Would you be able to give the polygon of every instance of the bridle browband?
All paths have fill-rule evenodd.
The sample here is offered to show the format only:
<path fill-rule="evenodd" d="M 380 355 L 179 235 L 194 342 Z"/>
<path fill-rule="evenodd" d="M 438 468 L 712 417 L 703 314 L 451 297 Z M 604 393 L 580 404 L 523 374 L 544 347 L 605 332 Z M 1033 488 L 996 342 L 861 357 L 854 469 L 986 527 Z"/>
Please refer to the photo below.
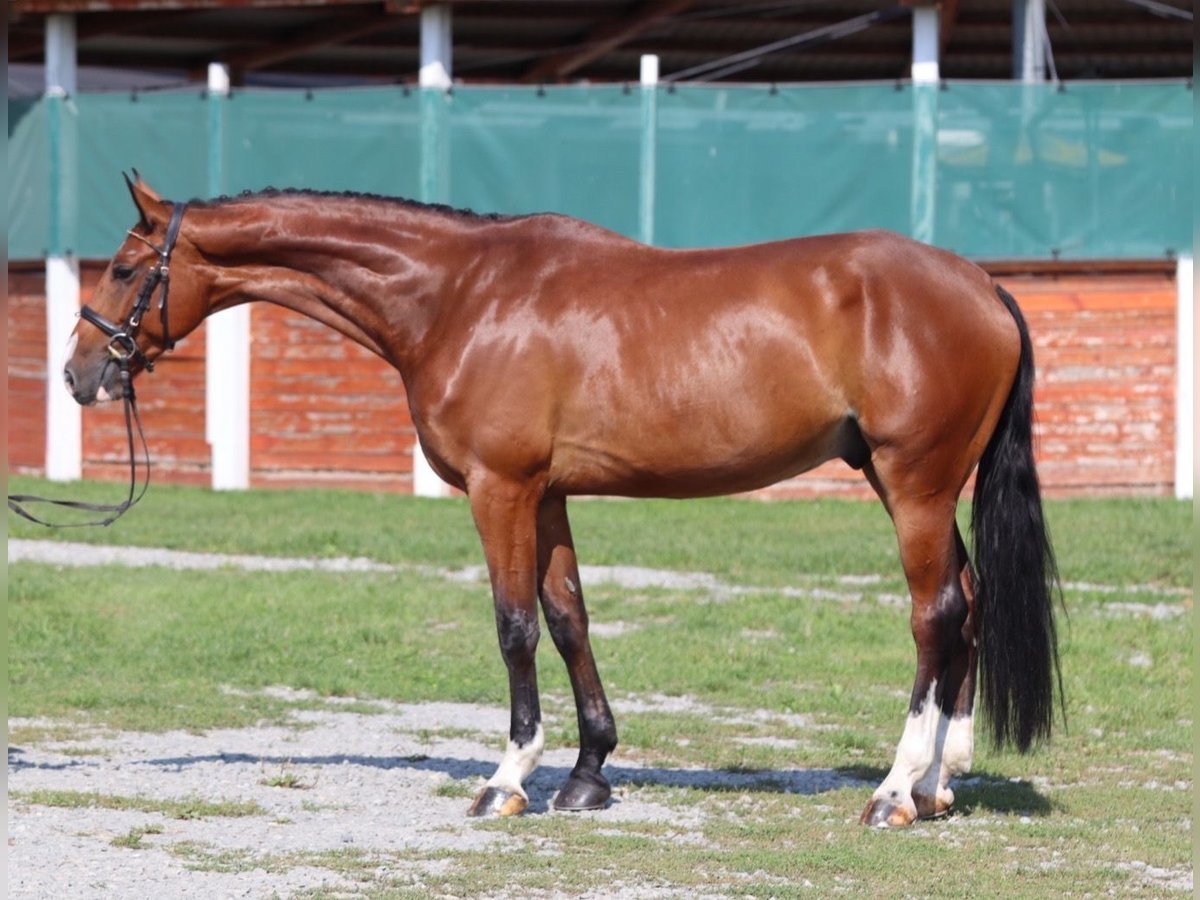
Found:
<path fill-rule="evenodd" d="M 150 481 L 150 456 L 136 402 L 130 363 L 136 363 L 147 371 L 153 371 L 153 364 L 136 341 L 144 315 L 149 309 L 155 290 L 162 286 L 158 305 L 162 331 L 161 344 L 163 352 L 171 351 L 176 344 L 170 335 L 168 320 L 168 300 L 170 277 L 170 258 L 178 238 L 186 203 L 173 204 L 164 242 L 160 247 L 132 229 L 127 233 L 151 247 L 159 257 L 142 285 L 132 308 L 122 324 L 117 325 L 86 304 L 81 307 L 79 317 L 93 325 L 109 337 L 108 352 L 118 367 L 121 383 L 130 462 L 130 487 L 126 500 L 116 504 L 100 504 L 27 495 L 8 495 L 9 509 L 29 521 L 48 527 L 108 526 L 143 498 Z M 109 514 L 105 518 L 73 523 L 51 523 L 32 514 L 21 505 L 30 502 L 46 503 L 62 507 Z M 145 463 L 145 480 L 137 491 L 137 469 L 134 433 L 134 424 L 143 447 Z"/>

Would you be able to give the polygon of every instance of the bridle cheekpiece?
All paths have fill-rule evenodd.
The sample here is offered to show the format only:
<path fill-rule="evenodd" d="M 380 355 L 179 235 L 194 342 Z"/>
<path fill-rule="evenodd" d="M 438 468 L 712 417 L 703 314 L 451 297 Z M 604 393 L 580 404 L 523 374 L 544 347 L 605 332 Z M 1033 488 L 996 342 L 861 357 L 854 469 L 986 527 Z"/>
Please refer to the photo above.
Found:
<path fill-rule="evenodd" d="M 153 372 L 153 365 L 136 341 L 143 315 L 148 311 L 154 292 L 162 285 L 158 306 L 162 327 L 162 345 L 164 352 L 173 350 L 175 343 L 170 336 L 168 320 L 168 300 L 170 277 L 170 257 L 178 237 L 187 203 L 177 203 L 173 207 L 164 242 L 160 247 L 131 228 L 127 233 L 151 247 L 158 254 L 158 259 L 143 283 L 133 306 L 122 324 L 116 324 L 85 304 L 79 314 L 81 318 L 98 328 L 110 338 L 108 351 L 121 369 L 123 379 L 132 361 Z"/>

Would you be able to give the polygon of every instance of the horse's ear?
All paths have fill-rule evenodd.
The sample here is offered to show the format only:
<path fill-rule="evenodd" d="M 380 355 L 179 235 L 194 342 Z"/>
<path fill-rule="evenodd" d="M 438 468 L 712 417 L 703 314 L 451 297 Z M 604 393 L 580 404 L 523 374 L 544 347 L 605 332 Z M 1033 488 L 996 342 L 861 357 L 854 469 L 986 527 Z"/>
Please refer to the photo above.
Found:
<path fill-rule="evenodd" d="M 164 204 L 162 199 L 141 177 L 137 170 L 133 169 L 134 180 L 131 180 L 128 174 L 122 173 L 131 197 L 140 215 L 139 226 L 148 231 L 152 230 L 154 221 L 164 218 L 163 208 Z"/>

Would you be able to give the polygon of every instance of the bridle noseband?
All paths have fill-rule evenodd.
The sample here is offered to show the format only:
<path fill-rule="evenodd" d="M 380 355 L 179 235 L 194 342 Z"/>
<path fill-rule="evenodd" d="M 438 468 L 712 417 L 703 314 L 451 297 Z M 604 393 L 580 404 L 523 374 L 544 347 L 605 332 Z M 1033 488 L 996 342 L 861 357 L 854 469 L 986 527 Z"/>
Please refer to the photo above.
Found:
<path fill-rule="evenodd" d="M 117 325 L 87 305 L 82 306 L 79 316 L 109 336 L 108 352 L 118 366 L 121 381 L 130 460 L 130 483 L 128 497 L 119 504 L 97 504 L 81 501 L 63 500 L 30 495 L 8 495 L 8 505 L 11 510 L 29 521 L 49 527 L 78 527 L 95 525 L 106 526 L 115 521 L 144 496 L 150 482 L 150 457 L 136 402 L 132 380 L 131 363 L 136 363 L 148 371 L 153 371 L 153 364 L 136 341 L 144 315 L 149 309 L 154 292 L 161 286 L 159 308 L 162 331 L 161 345 L 164 353 L 174 348 L 168 325 L 168 300 L 170 277 L 170 257 L 178 238 L 186 203 L 174 204 L 163 245 L 159 247 L 131 229 L 127 234 L 149 245 L 158 254 L 158 259 L 143 283 L 132 308 L 122 324 Z M 68 508 L 108 514 L 105 518 L 80 522 L 56 523 L 43 520 L 26 510 L 23 503 L 46 503 Z M 145 479 L 140 492 L 136 493 L 137 483 L 134 432 L 135 425 L 142 444 L 145 458 Z"/>
<path fill-rule="evenodd" d="M 161 344 L 164 352 L 172 350 L 175 344 L 170 335 L 168 320 L 168 300 L 170 277 L 169 263 L 180 229 L 187 203 L 174 204 L 163 245 L 159 247 L 132 229 L 127 233 L 151 247 L 159 257 L 144 281 L 133 306 L 122 324 L 117 325 L 85 304 L 79 314 L 81 318 L 98 328 L 110 338 L 108 350 L 124 374 L 132 361 L 153 372 L 153 365 L 136 341 L 143 317 L 149 308 L 153 294 L 160 285 L 162 289 L 158 306 L 162 328 Z"/>

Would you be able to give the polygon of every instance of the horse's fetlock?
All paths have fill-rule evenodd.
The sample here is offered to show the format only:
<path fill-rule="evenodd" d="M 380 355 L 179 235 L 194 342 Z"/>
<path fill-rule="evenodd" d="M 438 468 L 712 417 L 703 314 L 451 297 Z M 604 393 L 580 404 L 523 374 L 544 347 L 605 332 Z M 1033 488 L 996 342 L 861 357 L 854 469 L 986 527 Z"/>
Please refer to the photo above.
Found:
<path fill-rule="evenodd" d="M 581 723 L 581 740 L 584 745 L 598 754 L 602 759 L 611 753 L 616 747 L 618 743 L 618 735 L 613 717 L 610 713 L 585 719 Z"/>

